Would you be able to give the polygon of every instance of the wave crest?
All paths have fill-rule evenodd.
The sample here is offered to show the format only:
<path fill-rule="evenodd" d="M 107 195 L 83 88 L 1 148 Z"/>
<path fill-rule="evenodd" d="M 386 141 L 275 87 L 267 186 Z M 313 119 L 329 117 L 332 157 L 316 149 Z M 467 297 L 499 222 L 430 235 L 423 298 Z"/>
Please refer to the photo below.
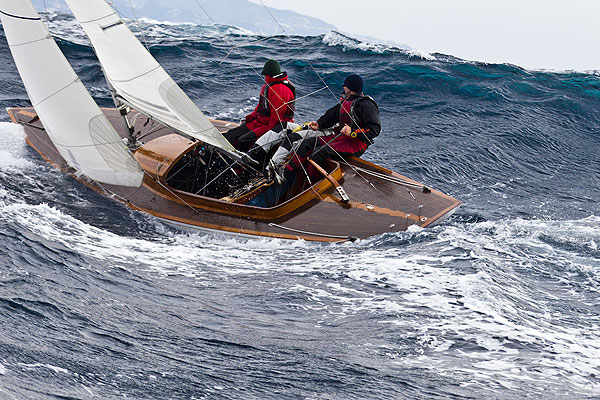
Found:
<path fill-rule="evenodd" d="M 367 52 L 372 52 L 381 54 L 386 53 L 396 53 L 400 52 L 412 57 L 416 57 L 428 60 L 435 60 L 435 57 L 424 51 L 412 48 L 408 46 L 387 44 L 379 42 L 374 42 L 379 39 L 358 39 L 341 33 L 336 31 L 330 31 L 322 37 L 322 42 L 328 46 L 333 47 L 342 47 L 343 51 L 357 50 Z"/>

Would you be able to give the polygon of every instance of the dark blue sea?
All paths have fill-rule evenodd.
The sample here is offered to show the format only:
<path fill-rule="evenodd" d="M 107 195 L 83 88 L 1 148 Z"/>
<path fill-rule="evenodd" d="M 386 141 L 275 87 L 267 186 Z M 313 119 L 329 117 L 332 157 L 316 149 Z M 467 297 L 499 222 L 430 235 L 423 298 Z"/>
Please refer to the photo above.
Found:
<path fill-rule="evenodd" d="M 384 130 L 363 157 L 447 193 L 465 202 L 458 212 L 442 225 L 342 244 L 318 244 L 299 241 L 242 239 L 180 231 L 99 195 L 53 168 L 25 143 L 23 129 L 10 123 L 2 110 L 0 130 L 0 399 L 525 399 L 600 399 L 600 77 L 599 73 L 532 71 L 509 65 L 470 62 L 441 54 L 427 54 L 359 41 L 334 32 L 319 36 L 258 36 L 233 27 L 147 22 L 142 24 L 149 50 L 208 116 L 236 121 L 254 108 L 261 83 L 260 68 L 269 57 L 280 61 L 298 87 L 298 96 L 311 95 L 298 101 L 297 121 L 312 120 L 336 102 L 344 77 L 352 72 L 364 76 L 365 91 L 379 102 Z M 43 14 L 57 42 L 100 106 L 113 106 L 92 47 L 71 15 Z M 27 106 L 29 102 L 2 32 L 0 36 L 0 107 Z"/>

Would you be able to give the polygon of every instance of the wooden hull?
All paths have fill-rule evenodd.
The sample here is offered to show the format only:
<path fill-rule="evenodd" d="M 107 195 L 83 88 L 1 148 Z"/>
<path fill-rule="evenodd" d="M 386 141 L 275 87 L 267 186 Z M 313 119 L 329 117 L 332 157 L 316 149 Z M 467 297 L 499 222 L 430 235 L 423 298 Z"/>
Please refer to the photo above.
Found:
<path fill-rule="evenodd" d="M 215 231 L 251 237 L 267 237 L 316 241 L 340 241 L 368 237 L 388 232 L 405 231 L 411 224 L 426 227 L 444 219 L 460 206 L 460 202 L 436 190 L 424 190 L 419 183 L 361 159 L 353 158 L 346 164 L 333 163 L 330 174 L 342 184 L 351 201 L 343 205 L 329 180 L 324 179 L 276 207 L 259 207 L 236 202 L 228 198 L 218 199 L 201 196 L 175 189 L 166 184 L 166 176 L 183 154 L 196 144 L 161 126 L 152 126 L 144 116 L 135 119 L 134 129 L 142 133 L 142 146 L 133 153 L 146 173 L 141 188 L 135 188 L 101 184 L 78 177 L 56 150 L 32 108 L 12 108 L 7 111 L 13 122 L 22 124 L 25 129 L 27 143 L 47 161 L 99 193 L 117 199 L 133 209 L 145 212 L 175 225 L 207 231 Z M 127 136 L 116 109 L 102 109 L 122 138 Z M 228 130 L 230 124 L 223 121 L 212 121 L 221 131 Z"/>

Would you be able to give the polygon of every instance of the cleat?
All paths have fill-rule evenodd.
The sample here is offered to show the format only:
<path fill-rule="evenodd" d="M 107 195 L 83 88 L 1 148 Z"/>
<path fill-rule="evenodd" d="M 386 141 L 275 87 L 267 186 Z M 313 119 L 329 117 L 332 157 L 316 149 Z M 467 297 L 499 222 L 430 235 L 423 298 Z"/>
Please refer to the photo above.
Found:
<path fill-rule="evenodd" d="M 242 163 L 243 163 L 248 166 L 251 166 L 256 167 L 260 166 L 260 163 L 249 156 L 250 155 L 244 154 L 241 158 Z"/>

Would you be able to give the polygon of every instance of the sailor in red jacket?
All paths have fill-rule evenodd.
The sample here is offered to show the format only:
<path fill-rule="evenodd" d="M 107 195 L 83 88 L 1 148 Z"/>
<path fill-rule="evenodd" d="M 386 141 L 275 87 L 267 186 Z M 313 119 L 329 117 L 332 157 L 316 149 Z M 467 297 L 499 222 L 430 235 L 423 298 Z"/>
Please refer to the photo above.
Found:
<path fill-rule="evenodd" d="M 279 63 L 274 60 L 268 60 L 263 67 L 262 73 L 265 77 L 265 83 L 261 89 L 259 102 L 254 111 L 245 117 L 245 123 L 223 134 L 231 144 L 236 148 L 241 151 L 247 152 L 258 138 L 281 122 L 293 122 L 296 93 L 294 85 L 289 80 L 286 72 L 282 72 Z"/>

